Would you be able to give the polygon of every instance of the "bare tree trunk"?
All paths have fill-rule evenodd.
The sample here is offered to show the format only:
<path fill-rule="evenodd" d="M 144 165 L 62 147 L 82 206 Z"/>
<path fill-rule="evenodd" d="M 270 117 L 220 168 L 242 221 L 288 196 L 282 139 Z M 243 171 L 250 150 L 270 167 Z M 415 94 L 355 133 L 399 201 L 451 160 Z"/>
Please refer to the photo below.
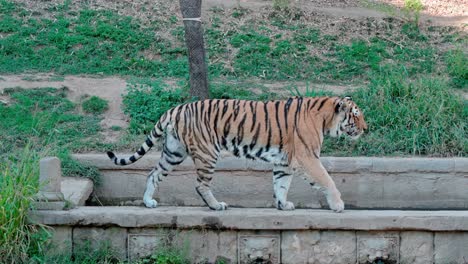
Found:
<path fill-rule="evenodd" d="M 201 22 L 201 0 L 179 0 L 181 10 L 184 21 L 186 45 L 188 50 L 190 77 L 190 95 L 201 100 L 209 98 L 209 92 L 207 76 L 207 67 L 205 59 L 205 52 L 203 36 L 203 30 Z"/>

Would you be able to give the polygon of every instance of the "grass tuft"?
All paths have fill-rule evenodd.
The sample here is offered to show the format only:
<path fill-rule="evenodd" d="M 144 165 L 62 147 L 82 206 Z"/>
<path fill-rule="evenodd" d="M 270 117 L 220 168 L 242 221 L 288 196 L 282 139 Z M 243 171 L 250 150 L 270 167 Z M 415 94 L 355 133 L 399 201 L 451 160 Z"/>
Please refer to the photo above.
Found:
<path fill-rule="evenodd" d="M 28 222 L 28 213 L 34 199 L 34 195 L 38 192 L 39 180 L 39 168 L 38 163 L 40 158 L 40 154 L 32 149 L 28 144 L 24 149 L 15 155 L 0 158 L 0 259 L 0 263 L 28 263 L 30 260 L 30 256 L 41 254 L 44 248 L 45 242 L 49 236 L 44 226 L 39 225 L 35 225 Z"/>
<path fill-rule="evenodd" d="M 85 113 L 88 113 L 98 115 L 104 113 L 108 108 L 108 103 L 107 101 L 96 96 L 91 96 L 91 97 L 82 102 L 82 108 Z"/>

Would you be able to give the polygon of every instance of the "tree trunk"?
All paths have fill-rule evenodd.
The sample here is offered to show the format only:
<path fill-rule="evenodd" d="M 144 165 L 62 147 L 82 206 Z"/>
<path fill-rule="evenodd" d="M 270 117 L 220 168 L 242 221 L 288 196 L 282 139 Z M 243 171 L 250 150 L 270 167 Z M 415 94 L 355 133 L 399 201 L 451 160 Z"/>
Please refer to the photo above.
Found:
<path fill-rule="evenodd" d="M 203 36 L 203 30 L 201 22 L 201 0 L 179 0 L 181 10 L 184 21 L 186 45 L 188 50 L 190 77 L 190 95 L 201 100 L 209 98 L 209 92 L 207 76 L 207 67 L 205 59 L 205 52 Z"/>

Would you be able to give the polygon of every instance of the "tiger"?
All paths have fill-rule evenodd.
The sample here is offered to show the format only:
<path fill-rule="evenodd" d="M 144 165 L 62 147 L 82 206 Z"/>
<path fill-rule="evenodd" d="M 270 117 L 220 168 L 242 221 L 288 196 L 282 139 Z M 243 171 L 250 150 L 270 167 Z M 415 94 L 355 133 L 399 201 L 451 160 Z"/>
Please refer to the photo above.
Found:
<path fill-rule="evenodd" d="M 178 165 L 190 155 L 196 168 L 197 180 L 196 191 L 211 210 L 226 210 L 229 206 L 224 202 L 219 202 L 214 196 L 210 188 L 214 171 L 222 150 L 230 152 L 235 156 L 272 163 L 274 200 L 275 207 L 280 210 L 294 210 L 295 206 L 287 197 L 293 175 L 300 174 L 314 187 L 323 191 L 330 209 L 336 212 L 343 212 L 344 203 L 334 182 L 320 161 L 320 151 L 325 136 L 338 137 L 344 134 L 355 140 L 361 136 L 367 128 L 362 111 L 350 97 L 294 97 L 284 100 L 259 101 L 228 99 L 209 99 L 181 104 L 165 112 L 157 122 L 139 149 L 129 158 L 119 158 L 111 151 L 106 153 L 115 165 L 129 165 L 140 159 L 163 137 L 161 156 L 157 164 L 147 177 L 143 201 L 146 207 L 155 208 L 159 204 L 153 198 L 155 191 L 162 180 Z"/>

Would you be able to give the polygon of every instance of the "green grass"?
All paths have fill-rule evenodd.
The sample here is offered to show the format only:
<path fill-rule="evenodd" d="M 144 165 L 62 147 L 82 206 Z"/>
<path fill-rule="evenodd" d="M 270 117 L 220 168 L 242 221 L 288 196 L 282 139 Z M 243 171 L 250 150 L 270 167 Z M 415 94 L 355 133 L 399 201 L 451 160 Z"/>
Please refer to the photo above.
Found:
<path fill-rule="evenodd" d="M 223 20 L 224 12 L 211 11 L 209 23 L 204 25 L 206 46 L 209 63 L 209 73 L 211 77 L 242 78 L 254 77 L 269 80 L 302 80 L 320 82 L 360 82 L 370 79 L 369 70 L 377 70 L 381 65 L 390 60 L 395 64 L 406 64 L 411 78 L 423 73 L 435 73 L 438 64 L 444 63 L 442 54 L 429 43 L 430 38 L 413 23 L 403 24 L 388 20 L 380 29 L 381 35 L 369 39 L 357 38 L 350 43 L 343 40 L 341 35 L 328 35 L 301 20 L 303 15 L 301 11 L 280 11 L 272 9 L 269 21 L 252 21 L 246 26 L 234 27 Z M 188 61 L 184 38 L 184 28 L 174 15 L 169 19 L 157 18 L 151 23 L 144 24 L 136 18 L 122 15 L 108 10 L 93 10 L 85 4 L 77 10 L 70 8 L 70 4 L 60 4 L 49 10 L 50 19 L 35 15 L 20 4 L 2 0 L 0 4 L 0 33 L 5 35 L 0 41 L 0 73 L 18 73 L 26 71 L 51 72 L 58 74 L 91 74 L 122 75 L 163 78 L 170 77 L 188 79 Z M 249 14 L 249 10 L 237 8 L 231 12 L 235 20 Z M 453 33 L 433 26 L 432 30 L 447 38 L 453 38 Z M 164 34 L 151 34 L 158 31 Z"/>
<path fill-rule="evenodd" d="M 468 88 L 468 58 L 464 52 L 460 49 L 456 49 L 447 53 L 446 57 L 446 61 L 449 75 L 451 76 L 451 83 L 454 87 L 458 88 L 462 88 L 464 89 Z"/>
<path fill-rule="evenodd" d="M 108 103 L 107 101 L 96 96 L 92 96 L 89 98 L 85 99 L 82 103 L 82 108 L 85 113 L 98 115 L 104 113 L 108 108 Z"/>
<path fill-rule="evenodd" d="M 41 251 L 48 236 L 45 228 L 39 225 L 29 224 L 27 214 L 31 206 L 38 189 L 39 168 L 37 165 L 40 158 L 40 154 L 31 149 L 29 144 L 23 150 L 18 152 L 17 155 L 11 155 L 7 158 L 1 159 L 0 166 L 0 263 L 26 263 L 30 256 L 36 254 Z"/>
<path fill-rule="evenodd" d="M 40 153 L 46 150 L 52 155 L 58 155 L 62 160 L 62 164 L 65 175 L 70 176 L 86 176 L 97 181 L 98 175 L 96 170 L 84 165 L 80 165 L 70 157 L 69 152 L 84 151 L 101 144 L 97 135 L 100 130 L 99 122 L 101 118 L 90 115 L 80 115 L 76 109 L 76 105 L 67 99 L 65 89 L 46 88 L 25 90 L 17 88 L 5 89 L 4 93 L 10 96 L 12 100 L 11 105 L 0 105 L 0 133 L 2 137 L 0 145 L 0 158 L 13 154 L 29 144 L 34 151 Z"/>
<path fill-rule="evenodd" d="M 357 143 L 343 138 L 337 141 L 332 139 L 325 143 L 324 152 L 329 155 L 356 155 L 371 156 L 404 155 L 455 156 L 468 156 L 468 103 L 454 94 L 445 80 L 438 78 L 422 78 L 415 80 L 410 80 L 406 71 L 401 68 L 386 67 L 382 69 L 382 73 L 373 77 L 367 88 L 363 87 L 351 93 L 352 97 L 363 110 L 370 130 Z"/>

